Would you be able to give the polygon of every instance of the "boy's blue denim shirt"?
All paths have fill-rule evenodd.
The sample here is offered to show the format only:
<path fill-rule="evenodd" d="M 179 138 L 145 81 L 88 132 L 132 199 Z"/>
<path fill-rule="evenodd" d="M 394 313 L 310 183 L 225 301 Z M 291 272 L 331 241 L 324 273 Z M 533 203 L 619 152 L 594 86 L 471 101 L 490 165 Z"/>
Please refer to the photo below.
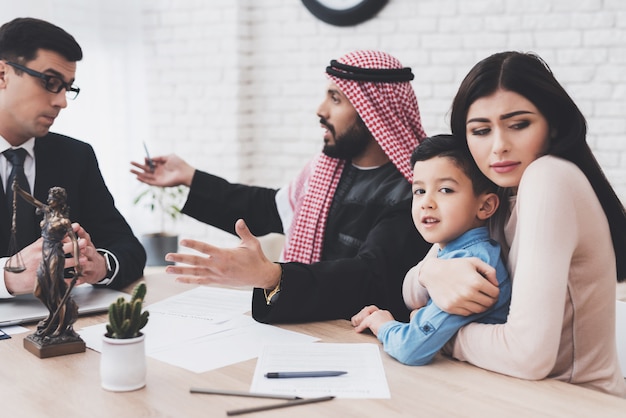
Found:
<path fill-rule="evenodd" d="M 390 321 L 379 328 L 378 339 L 383 343 L 384 349 L 388 354 L 405 364 L 412 365 L 423 365 L 429 363 L 437 353 L 456 333 L 463 326 L 471 322 L 494 323 L 505 323 L 508 315 L 511 293 L 511 284 L 508 272 L 501 257 L 501 250 L 498 243 L 490 239 L 488 227 L 479 227 L 469 231 L 447 244 L 444 249 L 439 250 L 437 257 L 441 259 L 476 257 L 495 267 L 500 291 L 497 302 L 490 308 L 483 313 L 466 316 L 448 314 L 440 309 L 430 299 L 425 307 L 418 310 L 409 323 L 403 323 L 396 321 Z"/>

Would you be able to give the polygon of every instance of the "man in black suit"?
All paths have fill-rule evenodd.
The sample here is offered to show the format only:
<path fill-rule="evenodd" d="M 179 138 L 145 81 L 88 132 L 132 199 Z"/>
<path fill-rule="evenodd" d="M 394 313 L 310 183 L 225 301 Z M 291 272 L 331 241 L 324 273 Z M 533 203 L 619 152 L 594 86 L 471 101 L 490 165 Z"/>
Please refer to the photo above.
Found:
<path fill-rule="evenodd" d="M 89 144 L 48 131 L 61 110 L 67 106 L 67 101 L 76 97 L 80 89 L 74 85 L 76 62 L 82 59 L 82 50 L 73 37 L 62 29 L 45 21 L 29 18 L 17 18 L 0 27 L 0 153 L 0 175 L 4 189 L 0 208 L 0 267 L 6 264 L 13 249 L 18 250 L 27 270 L 17 273 L 1 269 L 0 297 L 32 292 L 36 281 L 36 273 L 42 258 L 42 243 L 39 224 L 43 216 L 35 213 L 34 207 L 20 208 L 17 216 L 31 221 L 17 231 L 17 248 L 11 248 L 11 203 L 7 197 L 7 180 L 15 164 L 7 150 L 16 150 L 22 154 L 23 168 L 31 194 L 41 202 L 46 202 L 49 189 L 56 185 L 66 190 L 73 228 L 79 240 L 82 275 L 77 282 L 121 288 L 142 276 L 146 258 L 145 251 L 116 207 L 102 177 L 94 151 Z M 78 262 L 70 256 L 65 263 L 66 268 L 73 268 Z M 63 249 L 66 254 L 71 253 L 71 243 L 68 239 Z"/>

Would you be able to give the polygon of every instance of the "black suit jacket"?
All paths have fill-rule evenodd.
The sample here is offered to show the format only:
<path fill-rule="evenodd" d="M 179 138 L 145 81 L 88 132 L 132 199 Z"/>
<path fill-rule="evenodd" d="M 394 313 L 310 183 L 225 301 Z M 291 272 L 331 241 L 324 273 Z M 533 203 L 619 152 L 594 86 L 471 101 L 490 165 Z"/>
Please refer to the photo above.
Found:
<path fill-rule="evenodd" d="M 53 186 L 63 187 L 67 193 L 67 202 L 70 207 L 70 218 L 72 222 L 78 222 L 88 232 L 95 247 L 109 250 L 115 255 L 119 263 L 119 272 L 110 286 L 116 288 L 122 288 L 142 276 L 146 260 L 145 251 L 128 224 L 114 205 L 114 201 L 103 179 L 93 148 L 87 143 L 58 134 L 50 133 L 43 137 L 35 139 L 34 149 L 36 165 L 36 173 L 34 197 L 43 203 L 47 203 L 48 191 Z M 8 245 L 10 237 L 10 214 L 6 204 L 0 204 L 0 248 L 2 256 L 8 256 Z M 39 236 L 41 215 L 37 215 L 35 233 L 29 241 L 34 242 Z"/>
<path fill-rule="evenodd" d="M 356 229 L 361 229 L 362 241 L 349 255 L 346 251 L 335 251 L 337 259 L 326 253 L 328 240 L 325 239 L 322 261 L 311 264 L 292 262 L 282 264 L 283 274 L 280 297 L 276 304 L 268 307 L 262 288 L 253 291 L 252 314 L 255 320 L 266 323 L 305 322 L 335 319 L 349 319 L 366 305 L 374 305 L 390 311 L 399 321 L 409 321 L 409 311 L 402 298 L 402 284 L 407 271 L 421 260 L 432 246 L 421 237 L 413 223 L 411 212 L 412 197 L 409 184 L 396 169 L 387 179 L 371 189 L 351 191 L 361 196 L 348 196 L 352 203 L 344 201 L 340 213 L 331 211 L 327 225 L 338 234 L 347 230 L 351 238 Z M 274 232 L 283 234 L 282 223 L 275 201 L 276 190 L 239 184 L 232 184 L 221 178 L 196 170 L 183 213 L 233 234 L 236 220 L 243 217 L 253 234 L 259 236 Z M 333 241 L 333 235 L 327 228 L 326 237 Z M 403 190 L 399 200 L 393 192 Z M 355 220 L 355 226 L 346 225 Z"/>

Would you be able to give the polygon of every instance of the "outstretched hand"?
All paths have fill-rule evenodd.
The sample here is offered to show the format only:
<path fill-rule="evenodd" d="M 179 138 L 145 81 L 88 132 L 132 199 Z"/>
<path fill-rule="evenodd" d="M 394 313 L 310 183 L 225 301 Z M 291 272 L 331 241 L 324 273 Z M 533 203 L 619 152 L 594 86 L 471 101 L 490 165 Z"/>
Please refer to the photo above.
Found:
<path fill-rule="evenodd" d="M 221 248 L 199 241 L 186 239 L 181 241 L 181 246 L 195 250 L 204 255 L 199 255 L 176 253 L 170 253 L 166 255 L 166 260 L 187 265 L 173 265 L 166 268 L 166 273 L 178 275 L 177 281 L 186 283 L 205 284 L 215 284 L 233 286 L 250 286 L 268 289 L 274 288 L 279 282 L 281 275 L 281 269 L 279 265 L 269 260 L 264 254 L 259 241 L 250 231 L 243 220 L 239 219 L 235 225 L 235 230 L 241 241 L 237 247 L 231 248 Z"/>
<path fill-rule="evenodd" d="M 154 157 L 152 161 L 154 169 L 151 168 L 147 160 L 143 164 L 131 161 L 131 165 L 139 169 L 130 169 L 131 173 L 135 174 L 138 180 L 146 184 L 154 186 L 167 187 L 177 186 L 181 185 L 190 186 L 196 169 L 175 154 L 171 154 L 167 156 Z"/>

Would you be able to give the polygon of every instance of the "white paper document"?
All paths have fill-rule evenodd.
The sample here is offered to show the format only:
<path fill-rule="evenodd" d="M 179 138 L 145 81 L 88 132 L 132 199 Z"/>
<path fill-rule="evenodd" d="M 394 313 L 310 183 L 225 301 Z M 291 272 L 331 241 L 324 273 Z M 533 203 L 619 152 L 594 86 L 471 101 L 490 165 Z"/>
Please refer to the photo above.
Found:
<path fill-rule="evenodd" d="M 11 335 L 28 332 L 30 331 L 29 329 L 22 326 L 16 325 L 12 326 L 9 326 L 1 328 L 0 329 L 6 333 L 6 334 Z"/>
<path fill-rule="evenodd" d="M 146 335 L 145 343 L 147 354 L 172 347 L 177 347 L 182 343 L 223 331 L 233 326 L 224 323 L 216 324 L 206 320 L 165 315 L 167 314 L 150 312 L 148 324 L 140 331 Z M 83 328 L 78 331 L 81 337 L 86 343 L 88 347 L 100 353 L 102 344 L 102 337 L 106 332 L 106 324 L 103 323 Z"/>
<path fill-rule="evenodd" d="M 340 398 L 391 398 L 380 354 L 379 346 L 375 344 L 358 344 L 316 343 L 314 344 L 266 345 L 259 356 L 250 391 L 252 392 L 310 397 L 333 396 Z M 347 371 L 345 375 L 329 377 L 299 378 L 266 378 L 265 373 L 297 371 L 320 371 L 323 370 Z"/>
<path fill-rule="evenodd" d="M 238 290 L 204 286 L 200 286 L 195 288 L 150 305 L 146 308 L 152 313 L 158 313 L 189 318 L 203 319 L 215 323 L 222 322 L 231 318 L 236 315 L 243 314 L 251 310 L 252 290 Z"/>
<path fill-rule="evenodd" d="M 315 337 L 256 322 L 249 316 L 241 314 L 250 310 L 252 292 L 211 287 L 199 287 L 145 307 L 150 313 L 148 324 L 142 331 L 146 336 L 146 355 L 161 361 L 199 373 L 204 372 L 257 357 L 265 343 L 304 343 L 318 341 Z M 106 323 L 86 327 L 78 331 L 88 347 L 96 351 L 101 351 L 102 337 L 106 332 Z"/>
<path fill-rule="evenodd" d="M 178 345 L 149 352 L 150 357 L 199 373 L 215 369 L 239 362 L 249 360 L 257 357 L 265 344 L 271 343 L 276 344 L 311 343 L 319 339 L 305 334 L 286 330 L 273 326 L 259 323 L 249 316 L 242 315 L 220 325 L 221 330 L 201 337 L 190 340 Z"/>

